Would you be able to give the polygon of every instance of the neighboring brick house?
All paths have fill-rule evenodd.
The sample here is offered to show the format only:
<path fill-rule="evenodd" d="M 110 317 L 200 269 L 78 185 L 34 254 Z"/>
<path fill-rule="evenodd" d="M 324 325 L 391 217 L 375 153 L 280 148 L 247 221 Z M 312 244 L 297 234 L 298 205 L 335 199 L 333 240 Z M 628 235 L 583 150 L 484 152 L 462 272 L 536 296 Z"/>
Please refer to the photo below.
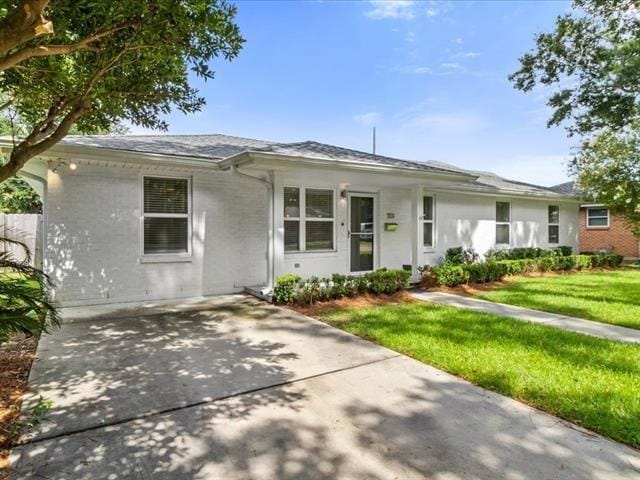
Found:
<path fill-rule="evenodd" d="M 579 226 L 579 247 L 581 252 L 611 251 L 633 259 L 640 258 L 640 239 L 633 234 L 622 217 L 610 213 L 606 206 L 596 203 L 585 203 L 580 205 Z M 567 182 L 550 188 L 564 195 L 572 194 L 579 196 L 579 192 L 575 187 L 573 182 Z"/>

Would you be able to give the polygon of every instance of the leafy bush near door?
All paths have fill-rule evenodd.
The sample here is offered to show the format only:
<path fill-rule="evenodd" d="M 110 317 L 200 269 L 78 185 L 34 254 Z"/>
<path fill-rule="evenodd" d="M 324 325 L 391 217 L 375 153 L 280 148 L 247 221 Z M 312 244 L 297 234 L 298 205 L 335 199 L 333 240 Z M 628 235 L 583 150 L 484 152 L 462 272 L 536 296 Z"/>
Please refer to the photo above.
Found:
<path fill-rule="evenodd" d="M 323 301 L 348 297 L 366 293 L 379 294 L 391 294 L 408 287 L 410 275 L 409 271 L 398 269 L 388 269 L 384 268 L 358 276 L 350 275 L 333 274 L 331 278 L 324 278 L 312 277 L 306 280 L 296 275 L 285 275 L 277 278 L 274 290 L 274 299 L 277 304 L 311 304 L 317 301 Z"/>

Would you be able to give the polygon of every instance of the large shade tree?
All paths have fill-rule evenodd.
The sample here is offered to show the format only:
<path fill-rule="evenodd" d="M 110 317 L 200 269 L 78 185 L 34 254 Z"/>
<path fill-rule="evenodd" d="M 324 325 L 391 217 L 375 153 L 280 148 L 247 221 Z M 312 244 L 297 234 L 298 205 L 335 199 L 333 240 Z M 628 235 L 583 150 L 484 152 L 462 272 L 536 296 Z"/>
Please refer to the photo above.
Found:
<path fill-rule="evenodd" d="M 577 178 L 578 184 L 587 196 L 607 204 L 613 212 L 624 215 L 636 232 L 640 233 L 640 2 L 636 0 L 574 0 L 572 11 L 557 18 L 554 32 L 537 35 L 535 48 L 520 59 L 521 68 L 510 77 L 515 87 L 526 92 L 541 86 L 550 89 L 548 105 L 553 110 L 548 125 L 565 125 L 569 134 L 581 136 L 581 145 L 572 161 L 570 169 Z"/>
<path fill-rule="evenodd" d="M 163 117 L 173 109 L 188 113 L 198 111 L 204 104 L 204 100 L 189 82 L 190 74 L 206 79 L 213 78 L 214 73 L 209 64 L 216 58 L 232 59 L 238 55 L 244 41 L 234 20 L 237 9 L 224 0 L 137 0 L 115 1 L 75 0 L 22 0 L 3 2 L 0 8 L 0 90 L 7 98 L 0 108 L 9 109 L 29 128 L 23 137 L 17 137 L 16 144 L 0 169 L 0 182 L 16 174 L 27 161 L 49 149 L 67 135 L 73 125 L 81 134 L 108 130 L 122 119 L 147 128 L 166 129 L 167 125 Z"/>
<path fill-rule="evenodd" d="M 196 112 L 205 102 L 188 80 L 193 75 L 206 79 L 214 77 L 209 65 L 216 58 L 233 59 L 244 42 L 234 21 L 236 8 L 222 0 L 137 0 L 115 1 L 78 0 L 8 0 L 0 3 L 0 131 L 14 136 L 14 147 L 0 165 L 0 183 L 12 177 L 32 158 L 46 151 L 69 133 L 101 133 L 116 130 L 123 119 L 142 127 L 167 129 L 163 116 L 175 108 L 185 113 Z M 40 333 L 58 322 L 55 306 L 48 300 L 49 279 L 43 272 L 29 265 L 29 252 L 23 244 L 0 237 L 0 343 L 13 332 Z M 26 255 L 15 255 L 21 248 Z M 16 185 L 2 184 L 10 190 Z M 15 199 L 14 190 L 9 193 Z"/>

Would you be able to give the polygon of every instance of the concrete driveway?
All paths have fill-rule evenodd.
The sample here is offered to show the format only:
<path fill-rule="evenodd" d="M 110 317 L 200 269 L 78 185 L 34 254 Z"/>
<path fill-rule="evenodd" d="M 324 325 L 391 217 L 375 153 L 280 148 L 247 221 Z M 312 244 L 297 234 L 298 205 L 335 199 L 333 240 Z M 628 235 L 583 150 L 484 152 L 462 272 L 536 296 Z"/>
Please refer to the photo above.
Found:
<path fill-rule="evenodd" d="M 38 359 L 31 372 L 29 406 L 41 395 L 55 403 L 46 420 L 14 452 L 12 459 L 16 478 L 87 479 L 415 479 L 623 479 L 640 478 L 640 453 L 498 395 L 481 389 L 452 376 L 298 314 L 241 296 L 215 298 L 174 308 L 163 307 L 113 312 L 105 317 L 67 323 L 62 330 L 41 340 Z"/>

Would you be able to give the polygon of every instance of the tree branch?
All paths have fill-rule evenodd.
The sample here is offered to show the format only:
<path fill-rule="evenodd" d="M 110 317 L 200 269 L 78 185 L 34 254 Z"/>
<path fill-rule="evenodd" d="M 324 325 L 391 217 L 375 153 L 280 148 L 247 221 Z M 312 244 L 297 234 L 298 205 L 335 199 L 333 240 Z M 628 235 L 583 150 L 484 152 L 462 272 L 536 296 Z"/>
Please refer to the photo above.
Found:
<path fill-rule="evenodd" d="M 36 139 L 41 137 L 44 133 L 43 131 L 34 131 L 15 147 L 12 152 L 8 162 L 0 167 L 0 182 L 1 182 L 14 175 L 25 165 L 27 161 L 47 150 L 64 138 L 68 133 L 73 124 L 83 115 L 91 109 L 91 102 L 85 98 L 80 98 L 75 105 L 64 117 L 60 123 L 56 126 L 52 123 L 47 126 L 47 130 L 48 136 L 39 142 Z"/>
<path fill-rule="evenodd" d="M 48 35 L 53 33 L 53 27 L 52 23 L 44 17 L 44 10 L 47 6 L 50 0 L 22 0 L 17 6 L 0 24 L 0 54 L 4 54 L 10 50 L 28 41 L 43 35 Z"/>
<path fill-rule="evenodd" d="M 94 34 L 74 44 L 62 45 L 43 45 L 32 47 L 28 47 L 6 56 L 0 60 L 0 72 L 12 68 L 30 58 L 48 56 L 69 54 L 79 50 L 88 50 L 99 51 L 99 48 L 91 45 L 92 43 L 117 32 L 134 25 L 138 21 L 133 21 L 124 22 L 117 26 Z"/>

